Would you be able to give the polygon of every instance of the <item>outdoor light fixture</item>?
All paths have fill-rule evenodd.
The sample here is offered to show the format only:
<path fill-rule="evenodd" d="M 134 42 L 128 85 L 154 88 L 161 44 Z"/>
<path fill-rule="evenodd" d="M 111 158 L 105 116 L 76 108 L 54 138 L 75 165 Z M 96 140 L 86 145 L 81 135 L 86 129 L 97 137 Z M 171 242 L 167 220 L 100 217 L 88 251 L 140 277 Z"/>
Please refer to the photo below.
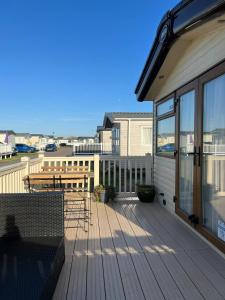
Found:
<path fill-rule="evenodd" d="M 160 42 L 162 42 L 166 39 L 168 32 L 168 25 L 164 25 L 164 27 L 163 27 L 159 38 L 160 40 Z"/>

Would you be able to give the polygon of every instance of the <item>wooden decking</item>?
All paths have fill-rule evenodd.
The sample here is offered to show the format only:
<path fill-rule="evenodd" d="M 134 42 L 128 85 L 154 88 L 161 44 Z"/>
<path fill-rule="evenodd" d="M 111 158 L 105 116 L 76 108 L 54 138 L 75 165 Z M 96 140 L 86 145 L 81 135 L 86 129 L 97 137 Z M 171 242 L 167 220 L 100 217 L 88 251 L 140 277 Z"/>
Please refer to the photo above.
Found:
<path fill-rule="evenodd" d="M 104 299 L 111 300 L 154 299 L 158 300 L 163 299 L 210 299 L 214 300 L 225 299 L 225 260 L 181 222 L 157 204 L 142 204 L 138 202 L 120 203 L 109 205 L 93 202 L 93 226 L 89 226 L 89 230 L 86 234 L 81 228 L 73 228 L 74 221 L 66 222 L 66 261 L 60 276 L 55 293 L 54 299 L 75 299 L 79 300 L 88 299 L 99 300 Z"/>

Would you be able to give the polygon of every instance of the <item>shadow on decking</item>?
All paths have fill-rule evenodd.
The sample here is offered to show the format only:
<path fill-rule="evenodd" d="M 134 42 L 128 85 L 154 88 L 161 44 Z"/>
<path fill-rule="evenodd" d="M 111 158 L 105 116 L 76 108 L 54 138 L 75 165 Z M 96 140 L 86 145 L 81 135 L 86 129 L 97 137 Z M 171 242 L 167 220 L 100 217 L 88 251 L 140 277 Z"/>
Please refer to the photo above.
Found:
<path fill-rule="evenodd" d="M 225 260 L 213 250 L 201 239 L 182 223 L 164 209 L 157 204 L 145 204 L 133 201 L 115 203 L 111 205 L 105 205 L 101 203 L 93 203 L 93 226 L 89 226 L 89 232 L 85 233 L 82 229 L 72 228 L 66 229 L 66 261 L 61 274 L 55 294 L 55 299 L 143 299 L 225 299 Z"/>

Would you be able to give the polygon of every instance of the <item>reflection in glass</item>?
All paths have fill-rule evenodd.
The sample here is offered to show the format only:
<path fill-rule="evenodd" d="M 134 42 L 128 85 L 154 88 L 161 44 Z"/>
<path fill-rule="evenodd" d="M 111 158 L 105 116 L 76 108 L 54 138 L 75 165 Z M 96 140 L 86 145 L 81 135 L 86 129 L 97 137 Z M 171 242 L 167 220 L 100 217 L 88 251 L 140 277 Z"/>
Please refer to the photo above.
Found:
<path fill-rule="evenodd" d="M 120 152 L 120 128 L 115 126 L 115 127 L 112 128 L 112 150 L 113 154 L 119 154 Z"/>
<path fill-rule="evenodd" d="M 165 114 L 169 112 L 172 112 L 174 109 L 174 99 L 172 98 L 168 100 L 157 106 L 157 116 L 160 116 Z"/>
<path fill-rule="evenodd" d="M 195 103 L 195 93 L 196 92 L 192 91 L 180 97 L 180 124 L 179 147 L 179 203 L 180 207 L 183 211 L 189 215 L 193 213 L 193 173 L 194 169 L 193 165 L 194 155 L 193 156 L 194 148 L 194 125 Z"/>
<path fill-rule="evenodd" d="M 175 116 L 171 117 L 158 121 L 157 126 L 157 153 L 161 153 L 169 155 L 174 155 L 175 147 Z"/>
<path fill-rule="evenodd" d="M 225 75 L 223 75 L 205 84 L 204 89 L 203 126 L 203 153 L 202 162 L 203 166 L 202 175 L 202 198 L 203 220 L 203 225 L 215 235 L 222 240 L 225 241 Z"/>

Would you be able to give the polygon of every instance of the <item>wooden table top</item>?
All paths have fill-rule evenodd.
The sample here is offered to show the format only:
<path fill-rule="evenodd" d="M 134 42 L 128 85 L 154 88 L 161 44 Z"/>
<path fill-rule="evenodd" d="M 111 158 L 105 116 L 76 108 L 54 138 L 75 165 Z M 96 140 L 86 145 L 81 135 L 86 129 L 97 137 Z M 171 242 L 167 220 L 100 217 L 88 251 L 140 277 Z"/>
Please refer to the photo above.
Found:
<path fill-rule="evenodd" d="M 82 171 L 84 172 L 69 172 L 65 173 L 61 172 L 48 172 L 32 173 L 24 177 L 26 178 L 29 176 L 30 179 L 34 179 L 39 178 L 37 179 L 46 178 L 54 178 L 52 177 L 58 178 L 62 178 L 60 179 L 66 178 L 64 179 L 73 178 L 85 178 L 83 177 L 89 178 L 94 176 L 94 173 L 92 172 L 86 172 Z"/>

